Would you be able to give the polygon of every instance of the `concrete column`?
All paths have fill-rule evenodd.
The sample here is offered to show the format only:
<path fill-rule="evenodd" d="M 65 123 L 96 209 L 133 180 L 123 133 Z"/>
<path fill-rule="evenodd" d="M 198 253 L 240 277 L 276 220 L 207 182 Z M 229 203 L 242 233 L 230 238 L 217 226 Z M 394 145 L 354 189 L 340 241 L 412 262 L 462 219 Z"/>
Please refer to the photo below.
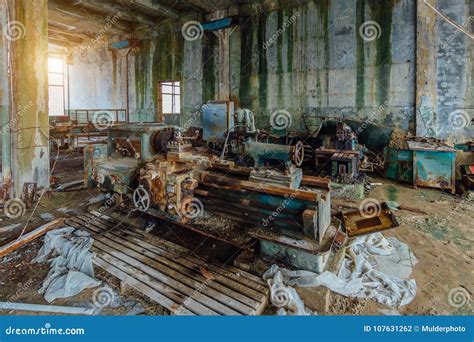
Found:
<path fill-rule="evenodd" d="M 219 82 L 218 97 L 219 100 L 229 100 L 230 98 L 230 36 L 233 30 L 229 29 L 224 29 L 217 32 L 217 34 L 219 41 L 219 45 L 218 58 L 219 62 L 218 71 Z"/>
<path fill-rule="evenodd" d="M 3 179 L 0 179 L 0 183 L 8 184 L 11 180 L 10 137 L 10 103 L 9 98 L 10 92 L 9 87 L 8 64 L 8 36 L 4 30 L 7 26 L 7 10 L 3 3 L 0 7 L 0 128 L 0 136 L 2 175 Z"/>
<path fill-rule="evenodd" d="M 425 4 L 423 0 L 417 0 L 417 30 L 416 43 L 417 43 L 416 56 L 416 135 L 428 137 L 436 137 L 438 132 L 437 121 L 437 44 L 436 13 Z M 437 6 L 437 0 L 430 0 L 433 6 Z"/>
<path fill-rule="evenodd" d="M 47 59 L 48 47 L 48 9 L 47 0 L 8 0 L 9 24 L 14 25 L 16 29 L 14 38 L 10 40 L 12 85 L 11 93 L 12 109 L 11 125 L 12 129 L 12 144 L 11 149 L 13 182 L 16 197 L 20 197 L 24 182 L 36 182 L 39 187 L 49 187 L 49 139 L 48 106 Z"/>

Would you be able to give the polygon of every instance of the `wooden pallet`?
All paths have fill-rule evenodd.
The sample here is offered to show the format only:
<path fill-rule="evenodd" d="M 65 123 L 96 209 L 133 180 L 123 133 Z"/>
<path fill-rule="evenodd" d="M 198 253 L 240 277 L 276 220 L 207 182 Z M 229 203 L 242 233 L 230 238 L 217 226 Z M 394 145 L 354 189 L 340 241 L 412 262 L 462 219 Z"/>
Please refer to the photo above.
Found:
<path fill-rule="evenodd" d="M 268 301 L 268 287 L 262 279 L 232 266 L 209 263 L 193 255 L 190 250 L 136 229 L 114 219 L 95 212 L 71 218 L 65 223 L 71 226 L 82 229 L 86 228 L 94 237 L 92 251 L 97 253 L 93 263 L 148 297 L 177 315 L 258 315 L 262 313 Z"/>

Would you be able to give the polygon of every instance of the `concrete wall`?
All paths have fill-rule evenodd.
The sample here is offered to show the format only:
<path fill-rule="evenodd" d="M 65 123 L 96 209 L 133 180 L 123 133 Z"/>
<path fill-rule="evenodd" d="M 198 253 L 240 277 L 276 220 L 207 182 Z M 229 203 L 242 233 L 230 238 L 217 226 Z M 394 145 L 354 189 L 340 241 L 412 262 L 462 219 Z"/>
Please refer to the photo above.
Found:
<path fill-rule="evenodd" d="M 438 136 L 443 137 L 452 135 L 460 141 L 463 136 L 474 138 L 474 126 L 470 123 L 474 118 L 474 90 L 473 85 L 474 63 L 474 41 L 459 31 L 445 20 L 438 16 L 437 21 L 437 62 L 436 66 L 437 86 L 437 128 Z M 462 1 L 438 0 L 438 7 L 442 12 L 469 32 L 473 32 L 474 22 L 474 1 Z"/>
<path fill-rule="evenodd" d="M 274 110 L 287 109 L 293 116 L 292 129 L 304 129 L 301 118 L 303 114 L 314 116 L 343 116 L 364 118 L 378 111 L 373 121 L 408 130 L 414 130 L 415 85 L 415 3 L 410 0 L 390 1 L 338 0 L 310 2 L 306 5 L 274 11 L 268 14 L 264 13 L 243 19 L 240 29 L 231 36 L 231 97 L 240 100 L 241 105 L 252 109 L 258 116 L 258 122 L 261 127 L 269 125 L 269 116 Z M 380 26 L 378 39 L 366 42 L 359 33 L 359 27 L 366 21 L 376 21 Z M 208 76 L 204 81 L 204 89 L 211 89 L 204 100 L 212 99 L 215 77 Z M 216 71 L 218 61 L 214 58 L 205 66 L 205 70 Z M 211 34 L 206 34 L 205 43 L 215 50 Z M 284 25 L 286 29 L 279 31 Z"/>
<path fill-rule="evenodd" d="M 415 134 L 431 135 L 426 129 L 418 129 L 416 122 L 417 84 L 416 80 L 417 46 L 416 34 L 417 20 L 417 2 L 412 0 L 315 0 L 301 6 L 286 8 L 242 18 L 241 24 L 232 34 L 229 41 L 230 57 L 230 97 L 240 105 L 255 111 L 259 128 L 268 127 L 271 113 L 281 109 L 289 110 L 293 117 L 292 129 L 304 129 L 301 116 L 342 116 L 364 120 L 369 117 L 375 122 L 396 127 Z M 156 85 L 163 80 L 181 80 L 183 84 L 182 116 L 181 125 L 200 125 L 192 119 L 192 113 L 208 100 L 218 100 L 219 84 L 219 40 L 213 32 L 206 32 L 201 40 L 190 41 L 184 40 L 179 26 L 156 38 L 143 40 L 141 45 L 129 54 L 129 96 L 130 116 L 133 121 L 153 121 L 156 116 Z M 472 63 L 473 50 L 472 41 L 462 33 L 453 35 L 455 29 L 435 14 L 436 21 L 434 35 L 435 65 L 426 65 L 434 70 L 433 104 L 430 109 L 434 116 L 435 136 L 454 135 L 461 139 L 472 136 L 472 125 L 459 131 L 448 124 L 451 112 L 461 110 L 472 116 L 473 101 L 472 78 L 474 71 Z M 125 57 L 121 50 L 113 57 L 112 52 L 105 50 L 94 66 L 76 64 L 70 69 L 79 68 L 71 73 L 77 82 L 71 81 L 71 108 L 126 107 L 126 86 Z M 439 0 L 437 6 L 449 16 L 464 24 L 472 11 L 474 0 L 457 1 Z M 380 28 L 375 27 L 375 39 L 364 38 L 359 29 L 367 22 L 376 22 Z M 315 127 L 316 120 L 308 119 L 309 128 Z"/>
<path fill-rule="evenodd" d="M 126 86 L 126 79 L 125 52 L 119 51 L 109 51 L 105 48 L 99 48 L 101 49 L 89 50 L 89 53 L 81 56 L 75 56 L 73 64 L 68 65 L 69 85 L 70 109 L 126 109 L 126 98 L 125 94 Z"/>
<path fill-rule="evenodd" d="M 157 85 L 159 81 L 172 80 L 182 80 L 183 58 L 183 40 L 179 31 L 162 36 L 158 39 L 150 39 L 142 40 L 139 45 L 128 54 L 128 81 L 127 77 L 127 49 L 111 51 L 105 47 L 87 50 L 89 52 L 74 56 L 73 64 L 69 65 L 69 83 L 70 109 L 129 109 L 131 122 L 151 122 L 156 120 L 156 113 Z M 129 91 L 127 100 L 127 83 Z"/>

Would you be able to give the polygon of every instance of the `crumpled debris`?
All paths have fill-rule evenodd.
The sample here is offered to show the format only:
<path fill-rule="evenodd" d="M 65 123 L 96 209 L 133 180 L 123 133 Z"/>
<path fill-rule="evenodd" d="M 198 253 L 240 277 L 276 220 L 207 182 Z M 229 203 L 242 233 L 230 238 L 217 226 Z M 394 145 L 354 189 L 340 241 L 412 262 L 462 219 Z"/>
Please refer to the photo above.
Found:
<path fill-rule="evenodd" d="M 39 217 L 43 220 L 49 222 L 54 220 L 55 219 L 54 215 L 53 215 L 49 213 L 41 213 L 43 214 L 39 214 Z"/>
<path fill-rule="evenodd" d="M 278 308 L 277 313 L 279 315 L 296 315 L 300 316 L 313 314 L 310 310 L 306 309 L 303 302 L 294 288 L 289 286 L 284 285 L 283 281 L 284 281 L 282 273 L 277 265 L 273 265 L 270 269 L 265 272 L 262 279 L 266 280 L 270 288 L 270 298 L 272 305 Z"/>
<path fill-rule="evenodd" d="M 392 307 L 402 306 L 411 302 L 416 294 L 416 283 L 414 279 L 409 280 L 398 277 L 395 273 L 408 277 L 411 272 L 411 266 L 417 262 L 415 257 L 409 251 L 406 245 L 393 238 L 389 240 L 384 238 L 382 234 L 377 233 L 357 238 L 346 249 L 347 254 L 338 275 L 327 271 L 320 274 L 307 271 L 291 271 L 274 265 L 265 273 L 277 274 L 279 270 L 283 278 L 283 284 L 287 286 L 312 287 L 323 286 L 339 294 L 350 297 L 373 299 L 382 304 Z M 380 269 L 384 270 L 393 274 L 384 273 Z"/>
<path fill-rule="evenodd" d="M 49 303 L 58 298 L 64 298 L 76 295 L 85 289 L 99 286 L 102 282 L 94 278 L 94 273 L 92 261 L 93 255 L 89 250 L 92 245 L 93 240 L 89 233 L 70 227 L 66 227 L 48 232 L 45 237 L 43 245 L 34 261 L 39 263 L 50 262 L 51 268 L 39 291 Z"/>

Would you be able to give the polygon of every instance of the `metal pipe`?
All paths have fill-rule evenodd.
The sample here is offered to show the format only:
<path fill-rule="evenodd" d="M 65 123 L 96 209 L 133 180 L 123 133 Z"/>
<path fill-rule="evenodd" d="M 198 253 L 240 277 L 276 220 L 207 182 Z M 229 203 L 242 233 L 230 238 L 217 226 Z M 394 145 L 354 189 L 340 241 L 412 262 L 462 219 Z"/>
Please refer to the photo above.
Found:
<path fill-rule="evenodd" d="M 48 313 L 58 313 L 76 315 L 94 315 L 94 309 L 88 308 L 79 307 L 61 306 L 45 305 L 39 304 L 19 303 L 5 302 L 0 302 L 0 310 L 9 310 L 30 311 Z"/>
<path fill-rule="evenodd" d="M 128 123 L 130 122 L 129 117 L 130 113 L 129 96 L 129 55 L 132 50 L 133 47 L 132 47 L 130 48 L 129 48 L 126 54 L 126 101 L 127 109 L 126 118 L 126 122 Z"/>

